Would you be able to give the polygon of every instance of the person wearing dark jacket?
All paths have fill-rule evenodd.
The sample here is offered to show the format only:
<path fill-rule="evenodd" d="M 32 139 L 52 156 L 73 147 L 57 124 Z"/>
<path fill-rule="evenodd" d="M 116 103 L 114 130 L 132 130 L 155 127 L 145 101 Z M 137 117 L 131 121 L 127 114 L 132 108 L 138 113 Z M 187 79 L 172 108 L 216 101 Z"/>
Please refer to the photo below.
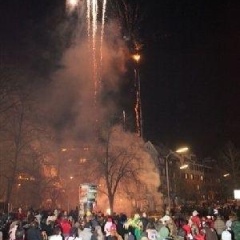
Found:
<path fill-rule="evenodd" d="M 27 231 L 27 240 L 40 240 L 42 239 L 40 230 L 38 226 L 38 223 L 35 221 L 31 222 L 31 223 L 28 230 Z"/>

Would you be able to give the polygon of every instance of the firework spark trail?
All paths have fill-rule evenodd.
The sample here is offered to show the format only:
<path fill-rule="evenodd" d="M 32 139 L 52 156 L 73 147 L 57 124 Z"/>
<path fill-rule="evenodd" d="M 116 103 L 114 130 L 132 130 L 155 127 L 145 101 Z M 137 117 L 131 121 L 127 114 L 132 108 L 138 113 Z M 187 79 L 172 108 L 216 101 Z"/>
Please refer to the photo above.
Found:
<path fill-rule="evenodd" d="M 139 93 L 137 90 L 137 99 L 134 110 L 135 110 L 136 118 L 136 124 L 137 132 L 138 136 L 141 136 L 141 131 L 140 120 L 139 111 L 140 109 L 139 104 L 140 106 L 139 97 Z"/>
<path fill-rule="evenodd" d="M 100 0 L 86 0 L 87 10 L 86 16 L 87 26 L 88 44 L 90 52 L 91 50 L 92 59 L 91 59 L 93 71 L 92 73 L 92 77 L 94 85 L 94 93 L 95 103 L 96 103 L 98 91 L 101 86 L 101 75 L 100 70 L 102 69 L 103 51 L 103 45 L 104 31 L 105 19 L 107 0 L 102 0 L 102 11 L 101 22 L 100 43 L 98 47 L 97 45 L 98 23 L 98 10 L 99 12 L 98 1 Z M 72 10 L 78 6 L 79 2 L 79 0 L 66 0 L 67 2 L 67 7 L 71 9 Z"/>
<path fill-rule="evenodd" d="M 96 104 L 98 89 L 98 68 L 96 52 L 96 43 L 97 27 L 97 23 L 98 5 L 97 0 L 92 0 L 92 47 L 93 65 L 93 74 L 94 88 L 94 92 L 95 102 Z"/>
<path fill-rule="evenodd" d="M 136 118 L 136 128 L 138 136 L 142 137 L 142 117 L 141 104 L 140 87 L 140 83 L 139 74 L 137 70 L 136 69 L 134 70 L 135 74 L 135 79 L 136 95 L 136 102 L 134 110 L 135 110 Z"/>
<path fill-rule="evenodd" d="M 88 38 L 90 38 L 91 32 L 90 34 L 91 24 L 91 11 L 90 13 L 91 9 L 91 4 L 90 0 L 87 0 L 87 30 Z"/>
<path fill-rule="evenodd" d="M 102 64 L 103 55 L 103 51 L 102 53 L 103 49 L 102 50 L 103 46 L 103 40 L 104 34 L 105 20 L 106 6 L 107 0 L 103 0 L 102 15 L 102 19 L 101 34 L 101 44 L 100 48 L 101 46 L 100 53 L 100 60 Z"/>

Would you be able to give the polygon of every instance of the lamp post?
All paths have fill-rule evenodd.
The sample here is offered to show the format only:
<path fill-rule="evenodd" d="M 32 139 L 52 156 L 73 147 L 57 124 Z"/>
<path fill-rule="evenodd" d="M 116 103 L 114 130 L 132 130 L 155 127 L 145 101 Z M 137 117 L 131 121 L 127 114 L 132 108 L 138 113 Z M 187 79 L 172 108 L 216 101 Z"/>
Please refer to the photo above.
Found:
<path fill-rule="evenodd" d="M 175 152 L 170 150 L 170 152 L 166 155 L 165 159 L 166 163 L 165 161 L 166 174 L 167 190 L 168 205 L 168 209 L 169 211 L 171 210 L 171 206 L 170 191 L 170 187 L 169 170 L 169 159 L 172 155 L 178 158 L 179 158 L 178 154 L 180 153 L 184 153 L 188 151 L 189 149 L 186 147 L 182 148 L 180 148 L 175 151 Z M 186 166 L 187 168 L 187 165 Z"/>

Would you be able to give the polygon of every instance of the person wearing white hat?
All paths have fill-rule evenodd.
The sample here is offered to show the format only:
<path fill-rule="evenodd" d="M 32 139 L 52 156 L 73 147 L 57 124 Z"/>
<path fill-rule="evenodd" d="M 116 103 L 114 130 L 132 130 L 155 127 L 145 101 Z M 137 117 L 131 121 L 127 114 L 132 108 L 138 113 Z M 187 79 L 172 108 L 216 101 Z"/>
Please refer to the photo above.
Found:
<path fill-rule="evenodd" d="M 194 224 L 198 229 L 198 231 L 201 227 L 201 221 L 199 216 L 197 215 L 199 214 L 195 209 L 192 213 L 192 215 L 190 219 L 193 225 Z"/>

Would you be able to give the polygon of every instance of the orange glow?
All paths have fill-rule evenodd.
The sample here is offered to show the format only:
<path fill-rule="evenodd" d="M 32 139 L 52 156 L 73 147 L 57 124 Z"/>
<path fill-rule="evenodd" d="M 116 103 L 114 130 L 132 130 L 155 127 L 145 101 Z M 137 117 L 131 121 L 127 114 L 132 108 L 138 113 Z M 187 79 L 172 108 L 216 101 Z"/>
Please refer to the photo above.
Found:
<path fill-rule="evenodd" d="M 78 0 L 67 0 L 67 5 L 72 8 L 76 7 L 78 4 Z"/>
<path fill-rule="evenodd" d="M 136 54 L 132 55 L 133 60 L 137 62 L 138 63 L 139 62 L 141 58 L 140 54 Z"/>

